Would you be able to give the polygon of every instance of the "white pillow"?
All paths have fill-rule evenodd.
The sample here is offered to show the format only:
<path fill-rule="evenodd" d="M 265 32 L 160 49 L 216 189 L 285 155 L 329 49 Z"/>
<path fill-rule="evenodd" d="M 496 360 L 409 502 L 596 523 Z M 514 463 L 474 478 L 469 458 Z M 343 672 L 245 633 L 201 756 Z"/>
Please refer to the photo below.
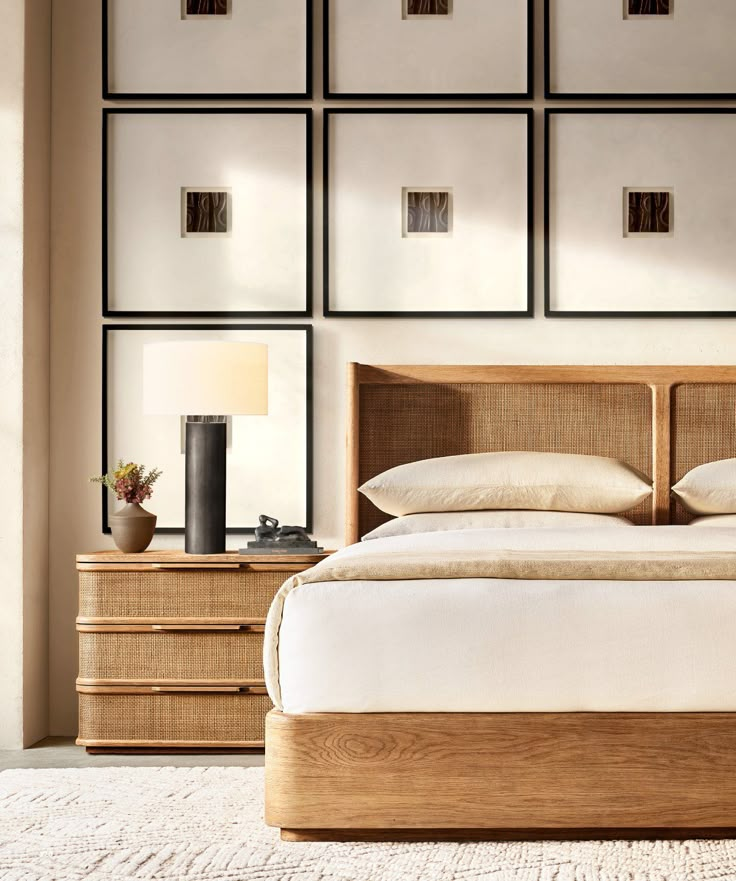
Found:
<path fill-rule="evenodd" d="M 550 511 L 513 511 L 481 511 L 459 512 L 421 513 L 399 517 L 381 525 L 363 537 L 363 541 L 386 537 L 453 530 L 496 528 L 616 527 L 634 526 L 632 522 L 621 516 Z"/>
<path fill-rule="evenodd" d="M 637 505 L 652 494 L 651 481 L 631 467 L 615 459 L 585 455 L 527 452 L 497 452 L 445 457 L 418 461 L 395 467 L 367 481 L 359 490 L 380 510 L 396 516 L 424 512 L 521 509 L 597 513 L 620 513 Z"/>
<path fill-rule="evenodd" d="M 687 473 L 671 490 L 687 510 L 696 514 L 727 514 L 736 513 L 736 457 L 707 463 L 696 467 Z"/>
<path fill-rule="evenodd" d="M 704 516 L 696 518 L 689 523 L 689 526 L 708 527 L 736 527 L 736 515 L 727 515 Z"/>

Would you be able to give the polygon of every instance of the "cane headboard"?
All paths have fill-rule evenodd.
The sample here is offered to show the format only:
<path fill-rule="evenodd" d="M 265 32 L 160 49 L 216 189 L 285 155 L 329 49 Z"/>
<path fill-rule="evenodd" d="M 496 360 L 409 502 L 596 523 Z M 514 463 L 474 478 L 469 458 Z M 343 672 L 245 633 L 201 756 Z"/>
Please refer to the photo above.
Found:
<path fill-rule="evenodd" d="M 348 425 L 346 541 L 351 543 L 389 518 L 356 491 L 365 480 L 393 466 L 430 457 L 489 451 L 522 450 L 579 453 L 614 457 L 628 463 L 653 478 L 653 497 L 626 515 L 638 523 L 686 523 L 692 517 L 670 498 L 670 487 L 695 465 L 736 455 L 736 367 L 502 366 L 373 366 L 350 363 L 348 375 Z"/>

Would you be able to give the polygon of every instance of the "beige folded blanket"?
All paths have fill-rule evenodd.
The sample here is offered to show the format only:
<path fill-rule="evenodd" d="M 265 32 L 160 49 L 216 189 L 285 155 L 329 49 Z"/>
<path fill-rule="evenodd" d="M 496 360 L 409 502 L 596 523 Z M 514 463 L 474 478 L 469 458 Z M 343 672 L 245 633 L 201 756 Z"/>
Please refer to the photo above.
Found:
<path fill-rule="evenodd" d="M 318 582 L 474 578 L 561 580 L 736 580 L 736 552 L 570 551 L 453 550 L 429 554 L 398 552 L 375 552 L 345 557 L 331 557 L 291 579 L 292 587 Z"/>

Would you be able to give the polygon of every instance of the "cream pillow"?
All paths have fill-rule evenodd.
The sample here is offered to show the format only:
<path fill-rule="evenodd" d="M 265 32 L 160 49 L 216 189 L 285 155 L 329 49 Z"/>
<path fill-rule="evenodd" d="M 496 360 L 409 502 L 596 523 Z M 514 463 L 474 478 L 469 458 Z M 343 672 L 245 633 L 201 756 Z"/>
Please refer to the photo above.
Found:
<path fill-rule="evenodd" d="M 618 527 L 634 526 L 632 522 L 622 516 L 551 511 L 533 511 L 513 510 L 511 511 L 481 511 L 459 512 L 419 513 L 396 518 L 378 527 L 363 537 L 363 541 L 379 538 L 443 531 L 491 528 L 545 528 L 568 527 Z"/>
<path fill-rule="evenodd" d="M 367 481 L 359 490 L 382 511 L 396 516 L 424 512 L 521 509 L 594 513 L 620 513 L 637 505 L 652 493 L 651 481 L 631 467 L 615 459 L 583 455 L 529 452 L 496 452 L 427 459 L 395 467 Z"/>
<path fill-rule="evenodd" d="M 736 457 L 707 463 L 696 467 L 687 473 L 671 490 L 687 510 L 696 514 L 727 514 L 736 513 Z"/>
<path fill-rule="evenodd" d="M 736 514 L 732 515 L 725 515 L 705 516 L 696 518 L 688 524 L 689 526 L 708 527 L 736 527 Z"/>

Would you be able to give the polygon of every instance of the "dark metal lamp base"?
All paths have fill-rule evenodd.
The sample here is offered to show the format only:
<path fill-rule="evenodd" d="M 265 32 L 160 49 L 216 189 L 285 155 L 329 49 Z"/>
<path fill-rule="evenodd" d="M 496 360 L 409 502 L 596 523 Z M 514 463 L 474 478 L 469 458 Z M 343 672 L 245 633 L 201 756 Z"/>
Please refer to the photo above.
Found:
<path fill-rule="evenodd" d="M 226 551 L 226 458 L 227 426 L 225 422 L 186 422 L 186 477 L 185 500 L 185 552 L 192 554 L 220 554 Z"/>

